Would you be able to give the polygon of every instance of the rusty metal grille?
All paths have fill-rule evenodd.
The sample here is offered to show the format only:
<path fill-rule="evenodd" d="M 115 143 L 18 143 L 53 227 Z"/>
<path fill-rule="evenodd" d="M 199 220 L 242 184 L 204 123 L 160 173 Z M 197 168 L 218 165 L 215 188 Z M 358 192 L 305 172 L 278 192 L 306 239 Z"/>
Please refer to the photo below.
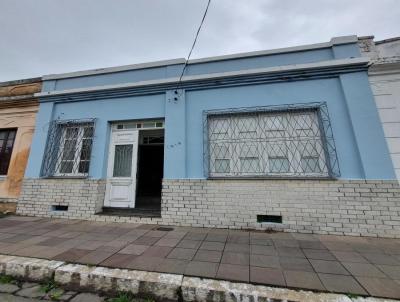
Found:
<path fill-rule="evenodd" d="M 204 158 L 205 176 L 210 177 L 336 177 L 340 175 L 334 140 L 326 104 L 321 103 L 291 105 L 209 111 L 204 112 Z"/>
<path fill-rule="evenodd" d="M 45 177 L 59 176 L 82 177 L 88 176 L 94 133 L 95 119 L 86 119 L 84 120 L 57 120 L 50 123 L 45 155 L 43 161 L 41 175 Z"/>

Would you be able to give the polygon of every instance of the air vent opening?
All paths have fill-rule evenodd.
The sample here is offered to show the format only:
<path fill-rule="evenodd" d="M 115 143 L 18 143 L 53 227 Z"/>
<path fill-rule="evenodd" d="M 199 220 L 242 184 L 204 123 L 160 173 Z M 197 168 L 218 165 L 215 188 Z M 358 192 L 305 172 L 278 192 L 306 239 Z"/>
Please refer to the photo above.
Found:
<path fill-rule="evenodd" d="M 278 215 L 257 215 L 257 222 L 260 223 L 282 223 L 282 216 Z"/>
<path fill-rule="evenodd" d="M 52 205 L 51 210 L 54 211 L 68 211 L 68 206 L 64 205 Z"/>
<path fill-rule="evenodd" d="M 170 227 L 159 227 L 157 228 L 156 229 L 156 230 L 161 231 L 173 231 L 174 229 Z"/>

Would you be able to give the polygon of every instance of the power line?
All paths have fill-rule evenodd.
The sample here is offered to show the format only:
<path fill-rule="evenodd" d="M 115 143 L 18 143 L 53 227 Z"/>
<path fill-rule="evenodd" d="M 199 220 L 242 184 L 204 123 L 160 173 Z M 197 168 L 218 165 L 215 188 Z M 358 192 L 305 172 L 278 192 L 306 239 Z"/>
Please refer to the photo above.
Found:
<path fill-rule="evenodd" d="M 196 44 L 198 37 L 205 19 L 211 2 L 211 0 L 208 0 L 208 2 L 204 13 L 200 24 L 197 31 L 195 38 L 189 53 L 188 57 L 185 61 L 185 63 L 178 81 L 177 89 L 178 89 L 185 71 L 189 60 Z"/>

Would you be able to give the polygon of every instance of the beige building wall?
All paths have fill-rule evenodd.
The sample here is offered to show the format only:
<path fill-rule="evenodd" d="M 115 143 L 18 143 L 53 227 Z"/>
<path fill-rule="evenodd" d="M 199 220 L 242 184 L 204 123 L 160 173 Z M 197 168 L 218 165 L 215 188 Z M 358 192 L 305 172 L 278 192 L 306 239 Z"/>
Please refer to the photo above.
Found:
<path fill-rule="evenodd" d="M 14 142 L 12 153 L 7 175 L 0 177 L 0 212 L 9 211 L 15 211 L 15 204 L 16 200 L 20 194 L 22 182 L 29 154 L 35 123 L 36 114 L 38 110 L 38 101 L 34 99 L 33 94 L 41 90 L 41 84 L 40 79 L 30 79 L 26 80 L 3 83 L 0 83 L 0 129 L 6 129 L 13 128 L 17 129 L 16 136 Z"/>

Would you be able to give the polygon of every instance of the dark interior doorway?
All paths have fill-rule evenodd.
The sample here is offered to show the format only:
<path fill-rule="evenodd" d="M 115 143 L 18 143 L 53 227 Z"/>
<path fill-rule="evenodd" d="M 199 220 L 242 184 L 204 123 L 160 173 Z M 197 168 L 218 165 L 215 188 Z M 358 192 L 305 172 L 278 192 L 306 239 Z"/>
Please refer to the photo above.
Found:
<path fill-rule="evenodd" d="M 141 142 L 138 151 L 137 191 L 136 202 L 135 208 L 153 210 L 161 210 L 161 194 L 163 173 L 164 151 L 163 136 L 156 136 L 157 132 L 148 131 L 144 131 L 140 138 Z"/>

